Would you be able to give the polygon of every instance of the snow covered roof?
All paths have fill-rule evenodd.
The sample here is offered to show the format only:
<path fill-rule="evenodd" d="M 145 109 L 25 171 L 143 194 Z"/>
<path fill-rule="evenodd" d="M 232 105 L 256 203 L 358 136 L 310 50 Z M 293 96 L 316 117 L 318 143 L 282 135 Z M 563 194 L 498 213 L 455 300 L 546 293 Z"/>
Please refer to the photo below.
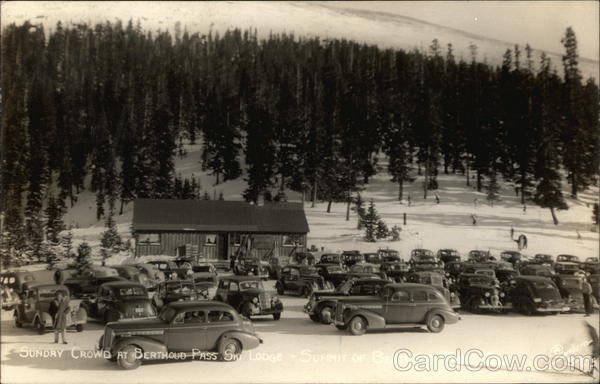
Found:
<path fill-rule="evenodd" d="M 283 202 L 260 205 L 254 205 L 241 201 L 203 200 L 139 199 L 135 199 L 132 227 L 132 231 L 186 231 L 219 232 L 268 233 L 308 233 L 309 229 L 302 203 L 293 203 Z"/>

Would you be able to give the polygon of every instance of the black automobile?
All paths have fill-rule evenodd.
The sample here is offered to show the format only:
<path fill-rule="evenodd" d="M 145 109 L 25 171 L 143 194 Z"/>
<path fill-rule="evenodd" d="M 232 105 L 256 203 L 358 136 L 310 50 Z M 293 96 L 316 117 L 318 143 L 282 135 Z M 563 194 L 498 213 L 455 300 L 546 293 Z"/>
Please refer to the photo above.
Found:
<path fill-rule="evenodd" d="M 324 253 L 326 254 L 322 254 L 319 260 L 318 264 L 337 264 L 343 267 L 345 267 L 345 265 L 340 254 L 332 253 Z"/>
<path fill-rule="evenodd" d="M 167 280 L 159 284 L 152 297 L 152 304 L 159 309 L 168 304 L 173 302 L 180 301 L 209 300 L 209 289 L 213 286 L 212 283 L 197 283 L 193 280 Z"/>
<path fill-rule="evenodd" d="M 411 270 L 424 270 L 422 271 L 430 270 L 443 269 L 443 263 L 439 261 L 435 255 L 431 250 L 425 249 L 414 249 L 411 251 L 410 266 Z"/>
<path fill-rule="evenodd" d="M 363 254 L 364 260 L 367 264 L 368 263 L 380 265 L 382 264 L 384 259 L 382 255 L 379 253 L 365 253 Z"/>
<path fill-rule="evenodd" d="M 246 276 L 231 276 L 224 277 L 220 280 L 214 300 L 225 302 L 237 309 L 239 313 L 248 318 L 252 316 L 262 316 L 266 315 L 273 316 L 273 320 L 279 320 L 283 311 L 283 305 L 279 298 L 265 291 L 262 280 L 256 277 Z"/>
<path fill-rule="evenodd" d="M 494 277 L 481 274 L 462 274 L 458 281 L 458 287 L 462 303 L 462 308 L 474 313 L 480 313 L 483 311 L 491 311 L 500 312 L 512 308 L 508 287 L 502 288 L 498 281 Z"/>
<path fill-rule="evenodd" d="M 520 275 L 531 276 L 539 276 L 546 277 L 550 278 L 556 275 L 556 272 L 550 267 L 540 264 L 529 264 L 521 266 L 520 271 Z"/>
<path fill-rule="evenodd" d="M 511 281 L 511 286 L 510 295 L 512 303 L 514 309 L 528 316 L 538 313 L 543 313 L 556 314 L 560 312 L 568 312 L 570 308 L 564 301 L 561 296 L 558 288 L 554 282 L 549 278 L 538 276 L 519 276 Z"/>
<path fill-rule="evenodd" d="M 286 293 L 291 293 L 303 296 L 304 297 L 309 297 L 313 291 L 325 290 L 330 291 L 334 291 L 334 285 L 330 282 L 326 281 L 323 277 L 318 274 L 317 270 L 314 266 L 298 265 L 288 265 L 282 268 L 280 279 L 276 282 L 275 287 L 279 295 L 282 295 Z"/>
<path fill-rule="evenodd" d="M 177 264 L 173 261 L 166 261 L 154 260 L 147 263 L 153 265 L 161 272 L 163 272 L 165 279 L 169 280 L 180 279 L 184 279 L 188 278 L 191 273 L 191 262 L 187 261 L 185 262 L 181 262 L 180 265 Z"/>
<path fill-rule="evenodd" d="M 119 276 L 127 280 L 131 281 L 136 282 L 142 285 L 148 290 L 153 290 L 155 287 L 150 280 L 146 274 L 141 272 L 139 269 L 134 266 L 128 265 L 120 265 L 111 267 L 118 272 Z"/>
<path fill-rule="evenodd" d="M 600 262 L 598 257 L 589 257 L 582 263 L 581 264 L 581 268 L 586 272 L 590 274 L 596 274 L 600 273 Z"/>
<path fill-rule="evenodd" d="M 268 262 L 260 260 L 257 258 L 241 258 L 236 264 L 234 268 L 234 274 L 241 276 L 256 276 L 264 280 L 268 280 L 270 273 L 270 266 Z"/>
<path fill-rule="evenodd" d="M 497 268 L 495 271 L 495 275 L 497 279 L 501 285 L 509 285 L 511 280 L 515 277 L 519 275 L 519 272 L 514 269 L 510 268 Z"/>
<path fill-rule="evenodd" d="M 364 262 L 365 260 L 363 255 L 357 250 L 350 250 L 348 251 L 343 251 L 341 255 L 343 263 L 349 268 L 353 265 L 359 262 Z"/>
<path fill-rule="evenodd" d="M 347 271 L 343 269 L 339 264 L 334 264 L 320 263 L 315 265 L 318 274 L 324 278 L 328 282 L 332 283 L 336 288 L 347 279 Z"/>
<path fill-rule="evenodd" d="M 138 283 L 127 281 L 117 281 L 102 284 L 98 289 L 94 298 L 87 298 L 82 301 L 81 307 L 85 309 L 88 316 L 102 321 L 105 323 L 117 321 L 123 319 L 146 318 L 156 316 L 156 312 L 148 296 L 148 292 L 144 286 Z"/>
<path fill-rule="evenodd" d="M 353 265 L 348 272 L 349 275 L 354 276 L 361 276 L 361 274 L 370 275 L 374 275 L 380 278 L 384 279 L 388 279 L 387 275 L 381 271 L 381 266 L 377 264 L 373 264 L 364 262 L 360 262 Z"/>
<path fill-rule="evenodd" d="M 400 256 L 400 255 L 399 251 L 393 249 L 385 248 L 379 248 L 377 252 L 385 261 L 386 257 L 388 259 L 392 259 L 400 261 L 402 260 Z"/>
<path fill-rule="evenodd" d="M 556 275 L 553 279 L 558 288 L 562 298 L 569 307 L 571 312 L 576 313 L 581 313 L 585 312 L 585 307 L 583 297 L 581 280 L 573 275 Z"/>
<path fill-rule="evenodd" d="M 580 271 L 580 261 L 578 257 L 573 255 L 563 254 L 559 254 L 556 258 L 554 265 L 554 269 L 557 274 L 573 274 Z"/>
<path fill-rule="evenodd" d="M 82 274 L 76 274 L 66 279 L 63 284 L 68 287 L 72 298 L 80 298 L 86 296 L 95 294 L 99 286 L 105 283 L 121 281 L 128 281 L 124 278 L 119 276 L 117 271 L 115 269 L 107 267 L 98 267 L 94 266 L 94 267 L 84 271 Z"/>
<path fill-rule="evenodd" d="M 552 255 L 546 254 L 536 254 L 533 258 L 526 263 L 531 264 L 537 264 L 547 266 L 551 268 L 553 267 L 554 263 L 554 261 Z"/>
<path fill-rule="evenodd" d="M 500 259 L 505 261 L 509 263 L 514 267 L 517 267 L 519 263 L 521 263 L 523 257 L 521 253 L 517 251 L 504 251 L 500 253 Z"/>
<path fill-rule="evenodd" d="M 368 279 L 350 279 L 346 281 L 338 287 L 332 292 L 323 292 L 319 291 L 313 292 L 308 302 L 304 307 L 304 312 L 308 314 L 310 319 L 316 322 L 320 322 L 324 324 L 330 324 L 333 319 L 333 312 L 336 306 L 336 300 L 349 296 L 363 296 L 378 295 L 382 287 L 390 283 L 390 281 L 382 279 Z"/>
<path fill-rule="evenodd" d="M 453 289 L 451 292 L 449 283 L 444 274 L 433 271 L 413 271 L 408 274 L 407 279 L 407 283 L 413 283 L 429 285 L 435 287 L 446 299 L 453 309 L 457 309 L 461 307 L 461 301 L 458 294 Z"/>
<path fill-rule="evenodd" d="M 386 276 L 390 278 L 396 282 L 404 282 L 408 273 L 410 269 L 409 265 L 405 262 L 400 259 L 393 256 L 384 256 L 384 259 L 380 269 Z"/>
<path fill-rule="evenodd" d="M 489 251 L 477 250 L 471 250 L 468 254 L 468 261 L 472 262 L 476 262 L 480 263 L 485 262 L 496 261 L 496 259 Z"/>
<path fill-rule="evenodd" d="M 316 259 L 314 255 L 310 252 L 295 252 L 293 257 L 295 263 L 300 264 L 314 265 Z"/>
<path fill-rule="evenodd" d="M 461 258 L 460 254 L 457 250 L 453 249 L 441 249 L 437 251 L 437 258 L 446 264 L 450 262 L 460 262 Z"/>

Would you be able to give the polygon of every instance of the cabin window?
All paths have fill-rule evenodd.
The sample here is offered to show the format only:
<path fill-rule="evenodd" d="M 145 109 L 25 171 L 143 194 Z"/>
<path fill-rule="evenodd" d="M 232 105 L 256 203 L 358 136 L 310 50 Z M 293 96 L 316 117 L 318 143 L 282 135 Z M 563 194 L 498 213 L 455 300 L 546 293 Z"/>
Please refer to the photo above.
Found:
<path fill-rule="evenodd" d="M 138 239 L 139 243 L 148 244 L 160 244 L 160 235 L 157 233 L 141 233 L 138 235 Z"/>
<path fill-rule="evenodd" d="M 289 234 L 287 235 L 283 235 L 283 246 L 288 246 L 290 247 L 295 246 L 299 246 L 303 245 L 302 242 L 302 235 L 294 234 Z"/>
<path fill-rule="evenodd" d="M 216 234 L 206 234 L 205 237 L 204 245 L 207 246 L 215 246 L 217 241 L 217 237 Z"/>

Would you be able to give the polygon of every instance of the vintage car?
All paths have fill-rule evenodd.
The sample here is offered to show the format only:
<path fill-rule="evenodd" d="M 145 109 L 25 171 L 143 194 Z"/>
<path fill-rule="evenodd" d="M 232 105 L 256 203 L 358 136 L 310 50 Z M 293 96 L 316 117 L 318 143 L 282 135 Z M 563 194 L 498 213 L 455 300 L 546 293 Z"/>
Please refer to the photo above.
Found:
<path fill-rule="evenodd" d="M 252 316 L 257 316 L 272 315 L 274 320 L 279 320 L 283 311 L 283 305 L 277 296 L 272 295 L 265 291 L 261 279 L 250 276 L 229 276 L 221 279 L 218 286 L 214 299 L 220 301 L 225 302 L 235 308 L 239 313 L 248 318 Z"/>
<path fill-rule="evenodd" d="M 366 263 L 381 265 L 383 262 L 383 257 L 381 254 L 377 253 L 364 253 L 363 256 Z"/>
<path fill-rule="evenodd" d="M 249 257 L 240 259 L 235 265 L 234 268 L 234 274 L 244 276 L 256 276 L 262 279 L 267 280 L 270 274 L 270 265 L 268 262 L 260 260 L 257 258 L 252 258 Z"/>
<path fill-rule="evenodd" d="M 386 274 L 386 276 L 390 278 L 396 282 L 401 282 L 405 281 L 406 276 L 410 269 L 409 265 L 398 257 L 390 256 L 383 256 L 383 263 L 381 264 L 380 271 Z"/>
<path fill-rule="evenodd" d="M 596 274 L 600 273 L 600 262 L 598 257 L 589 257 L 582 263 L 581 264 L 581 269 L 590 274 Z"/>
<path fill-rule="evenodd" d="M 522 261 L 523 257 L 521 253 L 517 251 L 504 251 L 500 253 L 500 259 L 512 264 L 513 267 L 517 267 L 520 262 Z"/>
<path fill-rule="evenodd" d="M 557 274 L 573 274 L 580 271 L 580 261 L 577 256 L 564 254 L 559 254 L 561 255 L 557 255 L 554 265 L 554 269 Z"/>
<path fill-rule="evenodd" d="M 212 283 L 197 283 L 192 280 L 166 280 L 168 281 L 161 282 L 152 296 L 152 303 L 155 308 L 159 309 L 168 304 L 173 302 L 180 301 L 209 300 L 209 290 L 212 286 Z"/>
<path fill-rule="evenodd" d="M 582 284 L 580 278 L 573 275 L 557 275 L 552 278 L 558 288 L 561 296 L 572 313 L 585 313 L 585 307 L 582 290 Z"/>
<path fill-rule="evenodd" d="M 12 292 L 16 293 L 19 296 L 21 296 L 23 292 L 23 288 L 26 283 L 31 283 L 36 281 L 35 275 L 31 272 L 27 271 L 12 271 L 2 273 L 0 282 L 4 288 L 5 287 L 12 289 Z"/>
<path fill-rule="evenodd" d="M 450 262 L 460 262 L 461 258 L 460 254 L 457 250 L 453 249 L 441 249 L 437 251 L 437 258 L 446 264 Z"/>
<path fill-rule="evenodd" d="M 526 263 L 531 264 L 538 264 L 553 268 L 554 262 L 552 255 L 546 254 L 535 254 L 533 258 Z"/>
<path fill-rule="evenodd" d="M 359 262 L 364 262 L 365 260 L 364 256 L 357 250 L 349 250 L 347 251 L 343 251 L 341 255 L 343 263 L 349 268 L 353 265 Z"/>
<path fill-rule="evenodd" d="M 242 351 L 257 348 L 262 342 L 255 331 L 250 320 L 245 320 L 228 304 L 215 301 L 188 301 L 172 303 L 164 307 L 156 318 L 110 323 L 105 326 L 104 333 L 99 340 L 98 349 L 107 352 L 109 361 L 116 362 L 122 369 L 134 369 L 140 366 L 143 360 L 154 360 L 167 359 L 170 354 L 185 355 L 191 358 L 204 356 L 205 359 L 212 359 L 213 354 L 201 354 L 202 351 L 216 352 L 224 361 L 234 361 L 238 359 Z"/>
<path fill-rule="evenodd" d="M 136 282 L 142 285 L 149 290 L 154 287 L 146 274 L 141 272 L 133 266 L 125 265 L 120 265 L 116 266 L 111 267 L 116 270 L 119 276 L 129 281 Z"/>
<path fill-rule="evenodd" d="M 394 260 L 402 261 L 399 251 L 393 249 L 385 248 L 379 248 L 377 252 L 384 260 L 388 259 L 389 260 L 393 259 Z"/>
<path fill-rule="evenodd" d="M 510 296 L 512 303 L 514 309 L 528 316 L 538 313 L 546 313 L 555 314 L 569 311 L 569 307 L 563 300 L 557 287 L 553 281 L 549 278 L 541 276 L 524 276 L 522 275 L 514 278 L 511 282 Z"/>
<path fill-rule="evenodd" d="M 156 316 L 156 312 L 148 295 L 148 292 L 144 286 L 138 283 L 129 281 L 118 281 L 105 283 L 98 287 L 96 294 L 91 298 L 86 298 L 81 302 L 81 307 L 85 309 L 89 317 L 102 321 L 105 323 L 127 319 L 144 318 Z"/>
<path fill-rule="evenodd" d="M 446 299 L 452 308 L 456 309 L 461 307 L 461 301 L 457 293 L 458 292 L 451 291 L 449 283 L 444 274 L 433 271 L 411 271 L 407 277 L 407 282 L 421 284 L 430 285 L 436 288 Z"/>
<path fill-rule="evenodd" d="M 147 276 L 151 286 L 155 288 L 160 282 L 165 280 L 165 274 L 159 270 L 157 266 L 152 264 L 146 263 L 140 263 L 138 264 L 131 264 L 136 268 L 142 273 Z"/>
<path fill-rule="evenodd" d="M 399 326 L 412 327 L 426 325 L 429 331 L 435 333 L 442 331 L 445 325 L 456 323 L 461 317 L 454 311 L 441 293 L 433 287 L 428 285 L 408 283 L 387 284 L 380 292 L 378 296 L 358 296 L 339 299 L 336 304 L 333 324 L 340 330 L 347 330 L 354 335 L 362 335 L 369 329 L 382 329 Z"/>
<path fill-rule="evenodd" d="M 495 276 L 501 285 L 504 284 L 509 284 L 511 280 L 515 277 L 519 275 L 519 272 L 514 269 L 510 268 L 498 268 L 493 272 L 495 272 Z"/>
<path fill-rule="evenodd" d="M 281 269 L 281 278 L 274 284 L 278 294 L 282 295 L 288 292 L 300 295 L 304 297 L 309 297 L 313 291 L 323 290 L 332 291 L 334 290 L 334 285 L 330 282 L 326 281 L 322 276 L 320 276 L 314 266 L 296 265 L 288 265 Z"/>
<path fill-rule="evenodd" d="M 345 264 L 343 263 L 341 255 L 333 253 L 325 253 L 323 254 L 322 254 L 319 260 L 318 264 L 337 264 L 341 266 L 345 267 Z"/>
<path fill-rule="evenodd" d="M 519 271 L 521 275 L 530 276 L 540 276 L 549 278 L 555 276 L 556 272 L 550 267 L 540 264 L 529 264 L 521 266 Z"/>
<path fill-rule="evenodd" d="M 308 302 L 304 307 L 304 312 L 308 314 L 310 319 L 316 322 L 320 322 L 324 324 L 330 324 L 333 319 L 333 314 L 336 304 L 336 300 L 349 296 L 367 296 L 378 295 L 381 288 L 390 283 L 390 281 L 383 279 L 378 279 L 364 278 L 362 279 L 350 279 L 346 281 L 338 287 L 332 292 L 325 292 L 317 291 L 312 293 Z"/>
<path fill-rule="evenodd" d="M 126 279 L 119 276 L 117 270 L 107 267 L 92 266 L 94 267 L 84 270 L 82 274 L 76 274 L 66 279 L 63 284 L 69 288 L 72 297 L 79 298 L 88 295 L 94 294 L 99 286 L 107 282 L 118 281 L 127 281 Z"/>
<path fill-rule="evenodd" d="M 14 323 L 17 328 L 24 326 L 31 326 L 36 328 L 39 334 L 44 334 L 47 329 L 53 329 L 53 316 L 50 312 L 51 303 L 55 298 L 56 292 L 61 291 L 66 298 L 69 299 L 69 292 L 68 288 L 62 285 L 48 284 L 41 284 L 33 282 L 25 285 L 24 297 L 20 303 L 15 306 L 14 317 Z M 79 332 L 83 331 L 83 327 L 87 320 L 87 316 L 86 311 L 74 302 L 69 302 L 69 311 L 66 316 L 66 323 L 67 327 L 73 327 Z"/>
<path fill-rule="evenodd" d="M 476 250 L 471 250 L 468 254 L 468 261 L 471 262 L 483 263 L 493 261 L 491 262 L 496 261 L 495 257 L 491 255 L 490 251 Z"/>
<path fill-rule="evenodd" d="M 357 274 L 372 274 L 377 276 L 383 279 L 388 279 L 385 273 L 381 271 L 381 265 L 364 262 L 360 262 L 355 264 L 350 268 L 348 273 L 351 275 L 360 276 Z"/>
<path fill-rule="evenodd" d="M 301 264 L 314 265 L 316 260 L 315 255 L 310 252 L 295 252 L 293 256 L 294 262 L 294 263 L 299 264 Z"/>
<path fill-rule="evenodd" d="M 443 269 L 443 262 L 440 262 L 431 250 L 423 249 L 413 249 L 411 252 L 411 257 L 409 262 L 411 270 L 432 270 Z"/>
<path fill-rule="evenodd" d="M 216 269 L 213 264 L 206 262 L 198 263 L 192 266 L 192 273 L 191 278 L 196 282 L 204 282 L 213 284 L 215 287 L 217 284 L 217 279 L 218 273 Z"/>
<path fill-rule="evenodd" d="M 458 288 L 462 302 L 462 308 L 474 313 L 479 313 L 483 311 L 490 311 L 501 312 L 512 308 L 510 301 L 509 290 L 508 286 L 501 286 L 495 277 L 481 274 L 462 274 L 458 281 Z"/>
<path fill-rule="evenodd" d="M 323 277 L 327 281 L 331 283 L 336 287 L 337 287 L 348 279 L 347 271 L 338 264 L 317 263 L 315 266 L 317 273 Z"/>
<path fill-rule="evenodd" d="M 11 287 L 0 284 L 0 308 L 7 310 L 11 310 L 20 302 L 20 298 L 18 294 Z"/>
<path fill-rule="evenodd" d="M 164 274 L 165 279 L 169 280 L 180 279 L 184 279 L 188 278 L 191 273 L 191 264 L 189 261 L 181 262 L 181 266 L 179 266 L 173 261 L 158 260 L 154 260 L 147 263 L 155 266 L 158 270 Z"/>

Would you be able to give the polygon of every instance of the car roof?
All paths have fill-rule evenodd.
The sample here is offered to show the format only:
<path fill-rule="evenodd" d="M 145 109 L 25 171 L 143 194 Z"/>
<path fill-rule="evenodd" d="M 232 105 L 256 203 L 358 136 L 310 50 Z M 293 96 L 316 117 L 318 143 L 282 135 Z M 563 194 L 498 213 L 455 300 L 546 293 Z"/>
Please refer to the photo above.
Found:
<path fill-rule="evenodd" d="M 420 288 L 418 289 L 426 288 L 438 291 L 437 290 L 436 288 L 430 285 L 414 283 L 393 283 L 388 285 L 385 287 L 402 288 L 406 288 L 413 289 Z"/>
<path fill-rule="evenodd" d="M 258 276 L 223 276 L 225 277 L 220 277 L 220 280 L 239 281 L 254 281 L 262 279 Z"/>
<path fill-rule="evenodd" d="M 143 285 L 142 284 L 126 280 L 121 280 L 123 281 L 112 281 L 101 284 L 101 286 L 109 288 L 121 288 L 125 287 L 138 286 L 143 287 Z"/>
<path fill-rule="evenodd" d="M 522 275 L 521 276 L 517 276 L 513 279 L 518 280 L 522 280 L 534 282 L 539 282 L 551 280 L 550 278 L 542 276 Z"/>
<path fill-rule="evenodd" d="M 59 289 L 66 290 L 69 291 L 67 287 L 63 285 L 52 284 L 44 283 L 37 283 L 33 282 L 31 283 L 26 283 L 28 289 L 39 288 L 54 288 Z"/>
<path fill-rule="evenodd" d="M 225 309 L 230 310 L 235 312 L 234 308 L 228 304 L 214 300 L 206 300 L 202 301 L 179 301 L 167 304 L 168 306 L 176 310 L 187 309 L 192 309 L 192 308 L 201 310 L 208 309 Z"/>
<path fill-rule="evenodd" d="M 386 283 L 390 283 L 390 281 L 385 279 L 375 278 L 359 278 L 355 280 L 355 283 L 369 282 L 370 283 L 380 283 L 384 282 Z"/>

